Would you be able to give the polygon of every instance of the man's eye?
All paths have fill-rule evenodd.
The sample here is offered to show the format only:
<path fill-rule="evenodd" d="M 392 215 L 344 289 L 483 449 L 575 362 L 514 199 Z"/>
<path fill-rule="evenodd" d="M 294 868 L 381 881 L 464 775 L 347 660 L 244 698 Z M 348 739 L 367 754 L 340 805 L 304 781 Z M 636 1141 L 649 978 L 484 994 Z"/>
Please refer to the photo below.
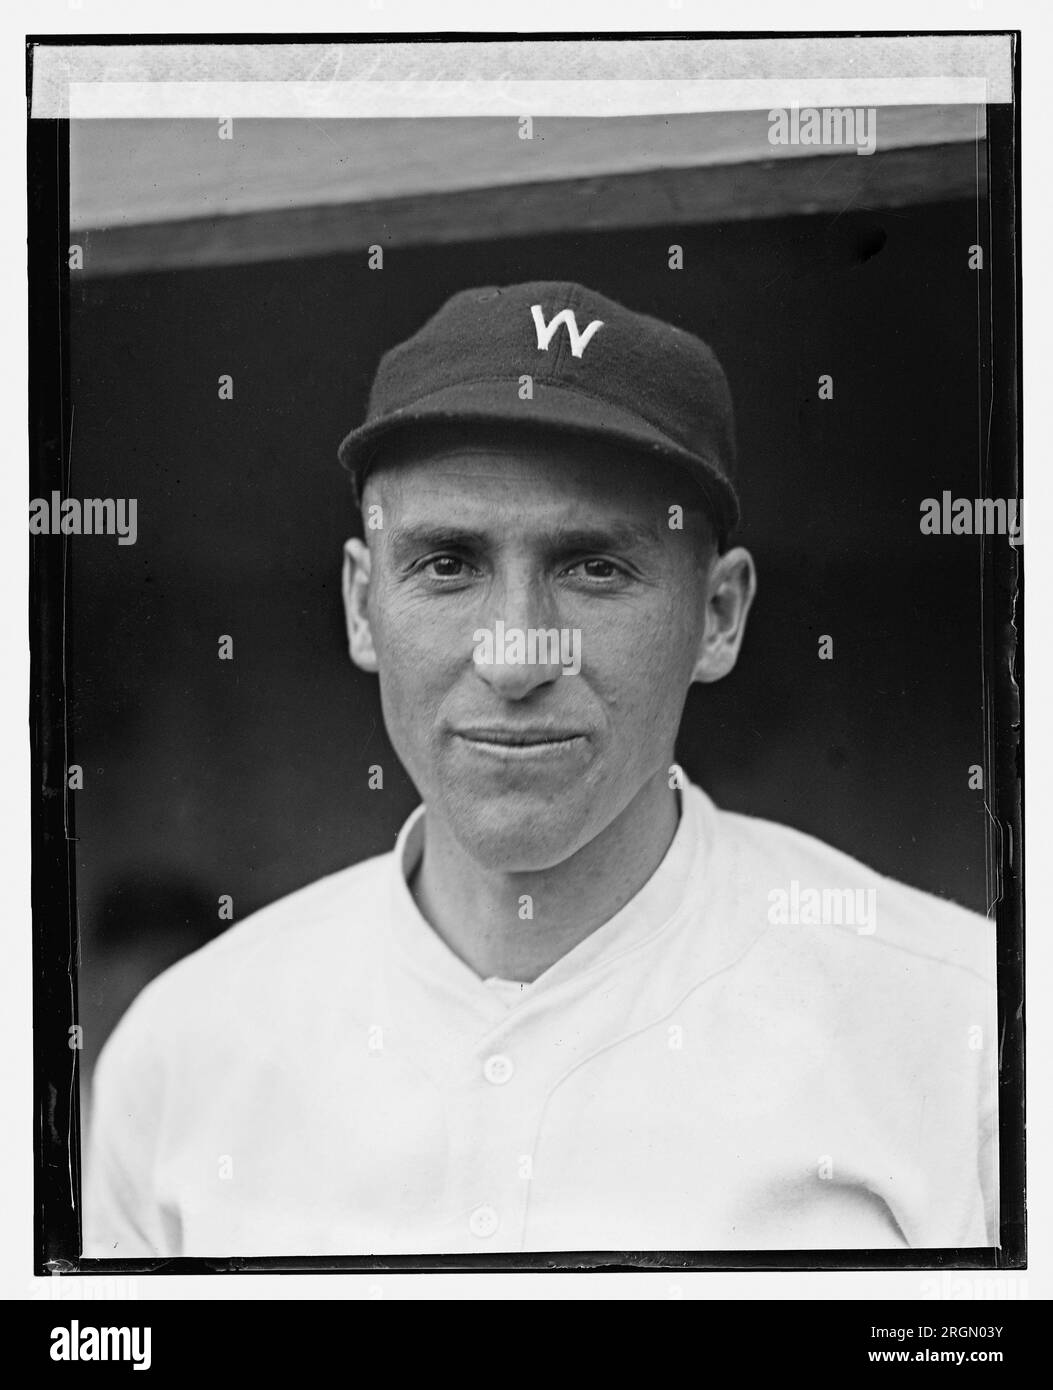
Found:
<path fill-rule="evenodd" d="M 598 580 L 605 580 L 617 577 L 623 573 L 621 569 L 611 561 L 597 557 L 593 557 L 578 562 L 569 568 L 573 570 L 579 570 L 586 578 Z"/>
<path fill-rule="evenodd" d="M 432 577 L 447 579 L 462 577 L 466 571 L 466 564 L 461 558 L 451 555 L 439 555 L 424 562 L 422 569 Z"/>

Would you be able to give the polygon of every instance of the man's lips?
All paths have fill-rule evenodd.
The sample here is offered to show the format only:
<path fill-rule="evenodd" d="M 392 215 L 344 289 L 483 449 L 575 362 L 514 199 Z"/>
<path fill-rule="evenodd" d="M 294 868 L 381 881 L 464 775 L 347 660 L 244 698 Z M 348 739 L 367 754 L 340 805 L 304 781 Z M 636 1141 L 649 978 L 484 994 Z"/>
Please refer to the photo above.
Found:
<path fill-rule="evenodd" d="M 569 729 L 515 727 L 497 727 L 481 726 L 455 729 L 456 735 L 473 742 L 496 744 L 514 747 L 568 742 L 584 736 L 580 731 Z"/>

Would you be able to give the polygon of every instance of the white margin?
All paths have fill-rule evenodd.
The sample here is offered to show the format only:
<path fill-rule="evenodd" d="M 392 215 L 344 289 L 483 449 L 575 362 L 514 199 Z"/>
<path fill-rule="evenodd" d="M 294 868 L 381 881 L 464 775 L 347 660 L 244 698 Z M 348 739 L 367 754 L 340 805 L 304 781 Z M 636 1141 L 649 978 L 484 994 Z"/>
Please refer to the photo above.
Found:
<path fill-rule="evenodd" d="M 0 745 L 5 954 L 0 980 L 0 1016 L 5 1030 L 0 1075 L 0 1295 L 13 1299 L 51 1297 L 53 1281 L 31 1279 L 32 1185 L 29 832 L 27 487 L 27 300 L 25 280 L 25 34 L 257 34 L 263 24 L 275 33 L 430 33 L 440 15 L 447 32 L 554 33 L 571 18 L 578 34 L 726 29 L 782 31 L 792 21 L 814 32 L 1023 30 L 1024 381 L 1027 496 L 1031 548 L 1027 554 L 1028 735 L 1027 898 L 1033 924 L 1028 936 L 1029 1155 L 1030 1269 L 1018 1275 L 982 1275 L 969 1271 L 576 1275 L 203 1276 L 126 1279 L 134 1295 L 146 1299 L 622 1299 L 802 1299 L 979 1298 L 1002 1283 L 1035 1301 L 1053 1293 L 1049 1175 L 1053 1172 L 1048 1058 L 1053 1054 L 1053 938 L 1044 917 L 1053 895 L 1050 854 L 1051 666 L 1048 619 L 1053 548 L 1039 543 L 1050 508 L 1053 403 L 1049 250 L 1053 243 L 1053 204 L 1046 90 L 1053 59 L 1049 14 L 1044 7 L 1015 0 L 891 0 L 880 5 L 848 0 L 815 0 L 792 11 L 770 0 L 744 0 L 718 9 L 699 0 L 661 8 L 654 0 L 533 0 L 528 8 L 492 0 L 446 0 L 439 11 L 420 0 L 385 0 L 381 8 L 359 0 L 307 0 L 265 10 L 247 0 L 186 0 L 178 6 L 145 7 L 126 0 L 37 0 L 3 11 L 0 56 L 4 110 L 0 126 L 10 212 L 0 225 L 0 243 L 8 269 L 2 387 L 13 456 L 3 474 L 2 614 L 5 654 Z M 118 1276 L 71 1280 L 61 1292 L 62 1299 L 113 1295 Z"/>

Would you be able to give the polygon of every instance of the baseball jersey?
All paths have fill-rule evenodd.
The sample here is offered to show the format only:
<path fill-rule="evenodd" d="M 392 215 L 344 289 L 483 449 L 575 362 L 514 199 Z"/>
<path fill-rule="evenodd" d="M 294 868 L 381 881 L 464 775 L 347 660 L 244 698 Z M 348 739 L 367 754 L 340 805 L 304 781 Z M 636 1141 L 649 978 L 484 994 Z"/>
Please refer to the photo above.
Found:
<path fill-rule="evenodd" d="M 882 876 L 818 840 L 774 823 L 723 811 L 690 782 L 681 793 L 679 826 L 661 866 L 627 906 L 529 984 L 480 979 L 421 917 L 407 882 L 423 850 L 424 808 L 407 821 L 393 851 L 333 874 L 257 913 L 167 971 L 142 992 L 105 1046 L 96 1071 L 84 1215 L 86 1256 L 426 1254 L 531 1251 L 726 1251 L 988 1246 L 997 1242 L 996 1052 L 993 925 L 984 918 Z M 543 930 L 543 903 L 530 927 Z"/>

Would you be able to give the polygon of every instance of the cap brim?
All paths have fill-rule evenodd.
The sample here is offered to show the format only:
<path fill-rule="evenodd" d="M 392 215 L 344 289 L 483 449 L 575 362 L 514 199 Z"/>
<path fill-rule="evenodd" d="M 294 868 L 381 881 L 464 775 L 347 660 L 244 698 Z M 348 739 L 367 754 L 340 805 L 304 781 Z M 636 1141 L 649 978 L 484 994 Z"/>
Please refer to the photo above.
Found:
<path fill-rule="evenodd" d="M 687 449 L 639 416 L 601 399 L 546 382 L 535 382 L 532 401 L 509 400 L 518 383 L 489 381 L 448 387 L 350 432 L 338 447 L 338 458 L 360 487 L 380 444 L 402 431 L 429 424 L 496 423 L 533 430 L 544 430 L 616 443 L 658 458 L 687 471 L 707 498 L 718 526 L 726 535 L 739 524 L 739 506 L 736 493 L 716 461 Z"/>

